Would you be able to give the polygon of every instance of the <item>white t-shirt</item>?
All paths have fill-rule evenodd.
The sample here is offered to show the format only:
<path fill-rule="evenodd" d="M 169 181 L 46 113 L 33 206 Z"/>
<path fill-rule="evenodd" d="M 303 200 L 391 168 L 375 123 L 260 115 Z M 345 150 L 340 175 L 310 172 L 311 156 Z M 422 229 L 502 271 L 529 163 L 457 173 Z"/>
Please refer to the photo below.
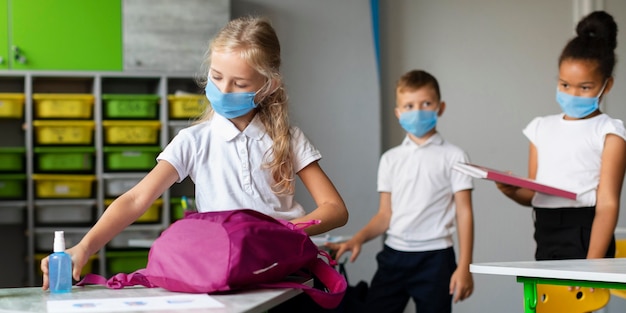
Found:
<path fill-rule="evenodd" d="M 537 117 L 531 121 L 523 131 L 524 134 L 537 149 L 537 169 L 536 180 L 541 183 L 578 193 L 577 201 L 536 192 L 531 202 L 534 207 L 550 208 L 569 207 L 585 207 L 596 206 L 596 192 L 600 177 L 601 157 L 604 147 L 605 138 L 607 134 L 614 134 L 622 138 L 626 138 L 626 132 L 622 121 L 603 114 L 588 119 L 574 120 L 563 120 L 564 113 L 541 117 Z"/>
<path fill-rule="evenodd" d="M 257 115 L 241 133 L 229 120 L 215 113 L 211 120 L 181 130 L 156 159 L 169 162 L 179 174 L 179 182 L 189 176 L 195 184 L 195 203 L 199 212 L 220 211 L 248 208 L 262 212 L 275 218 L 289 220 L 303 216 L 305 212 L 301 205 L 295 201 L 293 195 L 275 195 L 270 188 L 274 182 L 269 169 L 263 167 L 265 159 L 273 143 Z M 295 174 L 311 163 L 322 158 L 320 153 L 297 127 L 291 127 L 291 142 L 293 154 L 294 169 Z"/>
<path fill-rule="evenodd" d="M 454 193 L 473 188 L 472 178 L 457 171 L 451 167 L 458 162 L 470 162 L 465 152 L 458 147 L 445 141 L 437 132 L 422 145 L 416 145 L 407 135 L 402 144 L 387 151 L 381 156 L 378 172 L 378 192 L 391 192 L 392 215 L 385 244 L 398 251 L 428 251 L 448 248 L 453 245 L 453 240 L 455 213 Z"/>

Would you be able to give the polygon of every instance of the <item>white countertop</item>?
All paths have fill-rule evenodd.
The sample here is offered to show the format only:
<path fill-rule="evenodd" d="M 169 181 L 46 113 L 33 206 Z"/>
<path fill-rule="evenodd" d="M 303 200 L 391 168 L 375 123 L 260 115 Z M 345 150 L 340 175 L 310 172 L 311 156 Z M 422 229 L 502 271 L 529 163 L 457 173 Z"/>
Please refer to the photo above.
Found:
<path fill-rule="evenodd" d="M 529 277 L 559 279 L 592 281 L 607 282 L 626 283 L 626 258 L 620 258 L 610 259 L 590 259 L 568 260 L 542 261 L 495 262 L 489 263 L 478 263 L 470 265 L 470 272 L 480 274 L 488 274 Z"/>

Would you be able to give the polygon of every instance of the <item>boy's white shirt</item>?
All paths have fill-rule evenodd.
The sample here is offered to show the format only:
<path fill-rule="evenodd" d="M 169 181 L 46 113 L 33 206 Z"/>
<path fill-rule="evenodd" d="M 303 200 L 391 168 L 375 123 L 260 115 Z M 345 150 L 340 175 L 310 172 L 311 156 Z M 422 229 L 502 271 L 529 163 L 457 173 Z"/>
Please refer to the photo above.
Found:
<path fill-rule="evenodd" d="M 444 140 L 440 133 L 434 133 L 425 143 L 418 145 L 407 136 L 400 145 L 393 148 L 384 153 L 380 160 L 378 172 L 378 191 L 391 193 L 391 204 L 392 214 L 385 244 L 398 251 L 428 251 L 448 248 L 453 245 L 453 235 L 455 231 L 455 213 L 454 193 L 462 190 L 473 189 L 472 177 L 453 170 L 453 165 L 459 162 L 470 162 L 467 154 L 460 148 Z"/>
<path fill-rule="evenodd" d="M 195 196 L 195 204 L 199 212 L 219 211 L 248 208 L 262 212 L 275 218 L 289 220 L 306 215 L 303 207 L 296 202 L 293 195 L 275 195 L 270 188 L 273 182 L 269 169 L 263 168 L 267 150 L 271 148 L 272 142 L 259 118 L 255 116 L 246 129 L 240 131 L 227 119 L 215 113 L 211 120 L 181 130 L 156 159 L 165 160 L 175 168 L 179 175 L 179 182 L 189 176 L 196 185 Z M 294 172 L 296 173 L 311 163 L 321 159 L 320 153 L 297 127 L 291 127 L 291 141 L 293 152 Z"/>

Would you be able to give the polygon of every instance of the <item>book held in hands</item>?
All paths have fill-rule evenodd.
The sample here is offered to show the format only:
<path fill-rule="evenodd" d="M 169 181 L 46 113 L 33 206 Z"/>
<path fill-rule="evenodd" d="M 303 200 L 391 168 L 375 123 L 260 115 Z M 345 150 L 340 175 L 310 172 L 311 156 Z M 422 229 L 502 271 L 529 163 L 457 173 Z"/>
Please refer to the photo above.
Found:
<path fill-rule="evenodd" d="M 459 162 L 453 166 L 453 169 L 475 178 L 486 179 L 501 183 L 528 189 L 547 194 L 561 197 L 576 200 L 577 194 L 573 192 L 539 183 L 531 179 L 521 177 L 505 172 L 469 163 L 465 163 Z"/>

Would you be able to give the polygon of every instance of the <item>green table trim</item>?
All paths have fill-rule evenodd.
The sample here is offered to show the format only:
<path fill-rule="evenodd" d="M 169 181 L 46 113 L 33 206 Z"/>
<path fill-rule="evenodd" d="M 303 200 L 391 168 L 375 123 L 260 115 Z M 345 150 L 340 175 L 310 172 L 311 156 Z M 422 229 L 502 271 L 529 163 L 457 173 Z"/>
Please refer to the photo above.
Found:
<path fill-rule="evenodd" d="M 518 276 L 516 282 L 523 283 L 524 291 L 524 301 L 525 313 L 536 313 L 537 301 L 537 284 L 539 284 L 569 286 L 574 286 L 598 288 L 617 289 L 626 289 L 626 283 L 606 282 L 562 279 L 528 277 Z"/>

